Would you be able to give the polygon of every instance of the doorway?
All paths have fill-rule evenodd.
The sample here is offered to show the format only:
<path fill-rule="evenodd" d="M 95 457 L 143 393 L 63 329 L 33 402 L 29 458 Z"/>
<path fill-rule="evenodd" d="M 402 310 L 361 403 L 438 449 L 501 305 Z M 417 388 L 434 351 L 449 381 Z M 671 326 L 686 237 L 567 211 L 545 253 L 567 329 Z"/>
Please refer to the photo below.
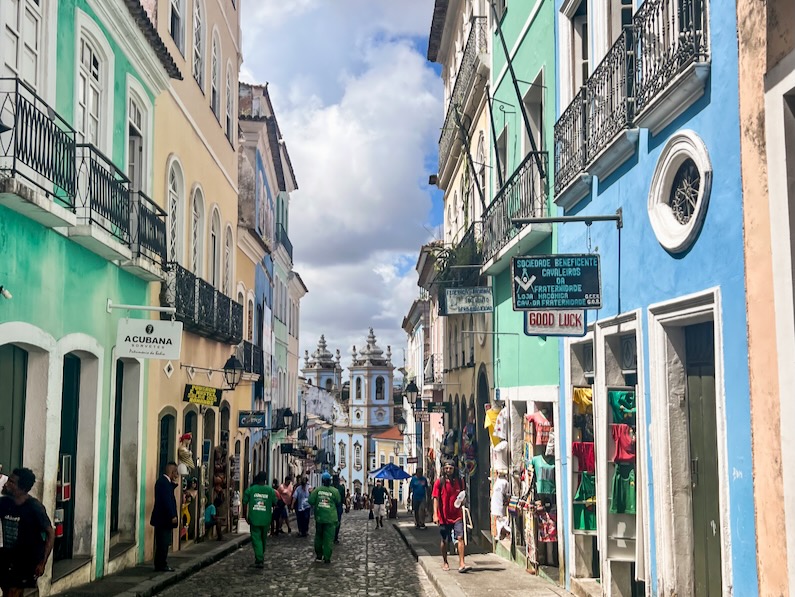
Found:
<path fill-rule="evenodd" d="M 27 352 L 13 345 L 0 346 L 0 396 L 4 396 L 0 403 L 0 471 L 8 475 L 16 468 L 27 465 L 23 461 L 27 373 Z"/>
<path fill-rule="evenodd" d="M 487 540 L 491 543 L 490 494 L 490 482 L 489 478 L 490 468 L 490 457 L 489 450 L 491 443 L 488 432 L 484 425 L 486 407 L 490 402 L 489 383 L 485 366 L 481 366 L 478 377 L 476 402 L 475 407 L 475 421 L 477 460 L 481 465 L 481 469 L 476 476 L 477 482 L 476 491 L 473 492 L 473 503 L 478 505 L 474 509 L 476 530 L 481 532 L 477 537 L 488 535 Z"/>
<path fill-rule="evenodd" d="M 719 501 L 715 498 L 719 494 L 718 455 L 714 339 L 714 326 L 712 321 L 685 327 L 688 430 L 690 455 L 692 519 L 694 548 L 694 597 L 714 597 L 722 594 L 721 559 L 721 531 Z"/>
<path fill-rule="evenodd" d="M 62 396 L 61 427 L 59 453 L 59 465 L 56 498 L 56 509 L 55 517 L 57 529 L 60 521 L 61 532 L 57 533 L 53 551 L 53 562 L 72 558 L 74 554 L 75 516 L 75 504 L 76 496 L 71 495 L 75 484 L 77 461 L 81 360 L 77 357 L 69 353 L 64 358 Z"/>

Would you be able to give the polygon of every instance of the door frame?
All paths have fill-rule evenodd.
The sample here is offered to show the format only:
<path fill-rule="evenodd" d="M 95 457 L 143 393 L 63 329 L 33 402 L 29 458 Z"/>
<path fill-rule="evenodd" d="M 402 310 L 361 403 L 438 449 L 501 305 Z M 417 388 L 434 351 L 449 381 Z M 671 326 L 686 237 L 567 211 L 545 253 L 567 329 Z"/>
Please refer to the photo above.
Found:
<path fill-rule="evenodd" d="M 654 485 L 654 518 L 657 552 L 657 593 L 662 594 L 690 594 L 694 585 L 692 506 L 690 491 L 689 440 L 682 433 L 687 427 L 685 362 L 679 356 L 684 354 L 684 327 L 712 320 L 714 327 L 716 412 L 716 426 L 718 442 L 718 470 L 722 581 L 724 589 L 732 586 L 731 528 L 724 377 L 720 288 L 716 287 L 698 293 L 651 305 L 648 309 L 649 363 L 651 417 L 651 444 Z"/>

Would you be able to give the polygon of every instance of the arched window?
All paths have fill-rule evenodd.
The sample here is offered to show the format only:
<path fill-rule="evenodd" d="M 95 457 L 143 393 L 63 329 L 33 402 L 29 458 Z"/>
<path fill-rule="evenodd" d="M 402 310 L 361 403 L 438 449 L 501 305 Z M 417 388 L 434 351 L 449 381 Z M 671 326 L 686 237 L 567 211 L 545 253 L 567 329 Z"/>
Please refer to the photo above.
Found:
<path fill-rule="evenodd" d="M 354 468 L 357 470 L 361 470 L 362 466 L 362 447 L 358 441 L 354 444 Z"/>
<path fill-rule="evenodd" d="M 217 35 L 214 35 L 212 41 L 211 68 L 211 89 L 210 98 L 212 111 L 220 120 L 220 58 Z"/>
<path fill-rule="evenodd" d="M 474 364 L 474 346 L 475 340 L 473 332 L 474 332 L 474 315 L 470 313 L 469 320 L 469 324 L 468 329 L 470 333 L 466 335 L 466 338 L 468 346 L 467 355 L 468 353 L 468 363 Z"/>
<path fill-rule="evenodd" d="M 375 400 L 384 400 L 384 378 L 379 376 L 376 380 L 375 389 Z"/>
<path fill-rule="evenodd" d="M 361 401 L 362 397 L 362 379 L 357 377 L 356 382 L 356 399 Z"/>
<path fill-rule="evenodd" d="M 228 296 L 230 295 L 232 283 L 232 270 L 233 248 L 232 228 L 227 227 L 224 245 L 224 264 L 223 293 Z"/>
<path fill-rule="evenodd" d="M 165 414 L 160 417 L 159 435 L 158 471 L 164 472 L 167 463 L 174 460 L 175 453 L 176 431 L 175 416 L 172 414 Z"/>
<path fill-rule="evenodd" d="M 192 204 L 192 224 L 191 247 L 191 267 L 194 274 L 198 276 L 202 275 L 202 258 L 204 239 L 204 202 L 201 190 L 197 188 L 194 192 Z"/>
<path fill-rule="evenodd" d="M 174 42 L 180 52 L 184 55 L 184 36 L 185 0 L 170 0 L 169 31 Z"/>
<path fill-rule="evenodd" d="M 213 213 L 210 227 L 209 250 L 210 283 L 216 288 L 219 288 L 221 281 L 221 226 L 219 213 L 216 209 Z"/>
<path fill-rule="evenodd" d="M 104 119 L 103 108 L 105 91 L 103 84 L 105 66 L 97 49 L 85 36 L 80 38 L 80 61 L 78 75 L 77 119 L 76 124 L 79 142 L 100 145 L 101 127 Z"/>
<path fill-rule="evenodd" d="M 177 163 L 173 162 L 169 167 L 168 182 L 168 216 L 169 220 L 168 225 L 169 238 L 168 245 L 168 258 L 170 262 L 179 262 L 182 251 L 182 221 L 184 190 L 184 181 L 181 169 Z"/>
<path fill-rule="evenodd" d="M 231 63 L 228 62 L 226 74 L 226 124 L 225 129 L 227 138 L 234 143 L 234 133 L 233 129 L 234 121 L 233 115 L 234 105 L 234 100 L 232 82 L 232 70 Z"/>
<path fill-rule="evenodd" d="M 247 306 L 247 338 L 249 342 L 253 342 L 253 332 L 254 326 L 253 322 L 254 318 L 254 303 L 252 299 L 249 299 Z"/>
<path fill-rule="evenodd" d="M 193 25 L 193 76 L 200 88 L 204 91 L 204 23 L 202 9 L 202 4 L 200 0 L 194 0 Z"/>

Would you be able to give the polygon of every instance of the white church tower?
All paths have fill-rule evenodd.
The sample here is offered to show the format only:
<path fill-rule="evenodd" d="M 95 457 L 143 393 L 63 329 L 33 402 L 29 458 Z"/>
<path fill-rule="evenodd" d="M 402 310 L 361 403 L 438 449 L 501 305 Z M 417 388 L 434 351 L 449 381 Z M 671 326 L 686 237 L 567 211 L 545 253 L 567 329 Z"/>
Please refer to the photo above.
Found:
<path fill-rule="evenodd" d="M 315 386 L 330 392 L 338 392 L 342 386 L 342 368 L 340 362 L 341 357 L 338 349 L 335 356 L 328 350 L 325 336 L 321 335 L 316 349 L 311 356 L 305 350 L 305 367 L 301 370 L 308 383 Z"/>
<path fill-rule="evenodd" d="M 353 428 L 361 428 L 378 433 L 394 425 L 392 389 L 394 370 L 391 360 L 391 347 L 387 347 L 386 355 L 377 344 L 373 328 L 370 328 L 365 347 L 357 352 L 356 347 L 352 348 L 352 363 L 349 368 L 350 380 L 349 419 Z"/>

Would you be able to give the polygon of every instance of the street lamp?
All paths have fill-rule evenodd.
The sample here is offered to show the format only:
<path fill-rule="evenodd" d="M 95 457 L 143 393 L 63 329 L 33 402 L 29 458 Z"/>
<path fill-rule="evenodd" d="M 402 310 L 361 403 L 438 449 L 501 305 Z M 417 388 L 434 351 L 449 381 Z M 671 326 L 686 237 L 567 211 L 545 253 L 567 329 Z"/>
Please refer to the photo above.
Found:
<path fill-rule="evenodd" d="M 291 409 L 288 406 L 283 413 L 283 418 L 286 429 L 291 430 L 291 423 L 294 415 Z"/>
<path fill-rule="evenodd" d="M 244 369 L 241 363 L 233 353 L 223 366 L 224 377 L 229 389 L 234 390 L 241 381 L 242 379 Z"/>
<path fill-rule="evenodd" d="M 406 395 L 410 404 L 414 405 L 416 402 L 419 393 L 419 389 L 414 380 L 412 379 L 409 383 L 406 388 Z"/>

